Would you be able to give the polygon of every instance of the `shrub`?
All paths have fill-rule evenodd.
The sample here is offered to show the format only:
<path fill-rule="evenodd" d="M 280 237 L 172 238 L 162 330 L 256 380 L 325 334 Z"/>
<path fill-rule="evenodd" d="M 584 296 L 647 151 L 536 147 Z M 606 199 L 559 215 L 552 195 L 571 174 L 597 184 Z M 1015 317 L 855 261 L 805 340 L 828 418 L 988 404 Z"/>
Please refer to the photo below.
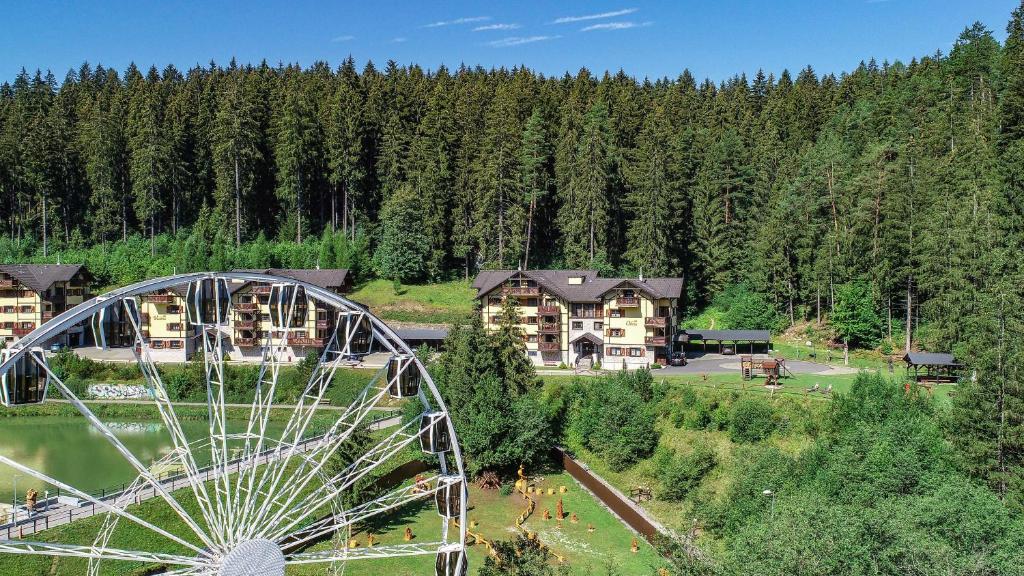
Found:
<path fill-rule="evenodd" d="M 692 453 L 682 457 L 671 459 L 668 464 L 659 470 L 659 480 L 662 486 L 659 498 L 674 501 L 682 500 L 697 487 L 703 478 L 713 469 L 717 462 L 716 456 L 710 447 L 705 444 L 698 444 Z"/>
<path fill-rule="evenodd" d="M 606 461 L 613 470 L 620 471 L 651 455 L 658 442 L 653 403 L 644 399 L 643 392 L 638 392 L 637 387 L 643 390 L 645 385 L 649 386 L 650 375 L 643 376 L 623 371 L 597 379 L 585 386 L 578 387 L 570 409 L 567 435 L 570 441 L 595 452 Z"/>
<path fill-rule="evenodd" d="M 775 428 L 775 417 L 773 408 L 762 400 L 751 398 L 744 398 L 734 403 L 729 414 L 729 429 L 731 440 L 738 442 L 756 442 L 768 437 Z"/>

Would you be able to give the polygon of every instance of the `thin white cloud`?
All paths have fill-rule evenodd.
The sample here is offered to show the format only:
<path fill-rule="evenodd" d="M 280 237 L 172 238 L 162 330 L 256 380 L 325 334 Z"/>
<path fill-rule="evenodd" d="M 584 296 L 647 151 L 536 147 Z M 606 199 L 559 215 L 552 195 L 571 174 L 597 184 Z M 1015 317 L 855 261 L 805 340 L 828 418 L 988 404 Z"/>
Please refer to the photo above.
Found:
<path fill-rule="evenodd" d="M 619 22 L 612 22 L 596 24 L 584 27 L 580 30 L 584 32 L 602 30 L 622 30 L 634 28 L 647 27 L 654 23 L 650 21 L 639 23 L 631 21 L 621 21 Z"/>
<path fill-rule="evenodd" d="M 485 25 L 473 28 L 473 32 L 489 31 L 508 30 L 512 30 L 519 29 L 521 26 L 515 23 L 497 23 L 493 24 Z"/>
<path fill-rule="evenodd" d="M 391 43 L 403 43 L 409 40 L 405 37 L 396 37 L 390 40 Z"/>
<path fill-rule="evenodd" d="M 355 36 L 351 35 L 340 35 L 342 36 L 337 36 L 331 39 L 331 43 L 347 42 L 355 39 Z"/>
<path fill-rule="evenodd" d="M 476 16 L 474 17 L 464 17 L 446 21 L 439 21 L 424 25 L 423 28 L 434 28 L 455 25 L 486 21 L 492 18 L 489 16 Z"/>
<path fill-rule="evenodd" d="M 561 17 L 556 19 L 552 23 L 557 24 L 572 23 L 576 22 L 600 19 L 616 17 L 634 13 L 639 9 L 635 8 L 628 8 L 619 10 L 587 15 Z"/>
<path fill-rule="evenodd" d="M 503 38 L 486 43 L 492 47 L 508 47 L 549 40 L 560 38 L 561 36 L 557 35 L 553 36 L 545 35 L 536 35 L 538 36 L 521 37 L 520 36 Z"/>

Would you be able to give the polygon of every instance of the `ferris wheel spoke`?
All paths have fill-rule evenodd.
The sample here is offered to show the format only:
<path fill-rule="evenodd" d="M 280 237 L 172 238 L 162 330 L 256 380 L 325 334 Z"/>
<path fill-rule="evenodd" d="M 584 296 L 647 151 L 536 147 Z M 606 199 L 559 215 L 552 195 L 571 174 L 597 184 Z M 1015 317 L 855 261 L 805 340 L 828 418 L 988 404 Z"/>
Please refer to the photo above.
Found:
<path fill-rule="evenodd" d="M 99 550 L 89 546 L 84 546 L 20 540 L 0 540 L 0 553 L 26 555 L 38 555 L 139 562 L 169 564 L 178 566 L 203 567 L 209 565 L 205 560 L 189 557 L 170 554 L 116 549 L 107 548 Z"/>
<path fill-rule="evenodd" d="M 199 553 L 204 554 L 202 549 L 132 514 L 117 506 L 103 500 L 94 497 L 85 492 L 31 468 L 14 461 L 0 454 L 0 463 L 8 466 L 20 472 L 75 496 L 92 504 L 110 513 L 127 519 L 158 534 Z"/>
<path fill-rule="evenodd" d="M 438 553 L 461 550 L 463 546 L 456 544 L 447 544 L 443 542 L 425 542 L 394 545 L 382 545 L 370 547 L 354 548 L 344 548 L 312 552 L 297 553 L 286 556 L 286 564 L 292 565 L 337 562 L 341 561 L 395 558 L 424 555 L 437 555 Z"/>
<path fill-rule="evenodd" d="M 214 522 L 211 529 L 220 541 L 227 541 L 231 528 L 232 516 L 228 508 L 231 501 L 231 490 L 229 470 L 229 456 L 227 442 L 228 437 L 225 394 L 226 385 L 223 356 L 223 336 L 220 327 L 202 326 L 202 338 L 204 350 L 204 363 L 207 385 L 207 399 L 208 407 L 211 468 L 218 473 L 212 483 L 214 504 L 213 509 Z"/>
<path fill-rule="evenodd" d="M 291 547 L 298 546 L 380 515 L 394 511 L 414 502 L 425 500 L 432 497 L 438 492 L 450 486 L 460 484 L 460 478 L 436 476 L 420 479 L 416 483 L 395 489 L 371 501 L 343 511 L 343 515 L 331 515 L 291 534 L 275 537 L 275 541 L 286 543 Z"/>
<path fill-rule="evenodd" d="M 278 452 L 287 446 L 287 454 L 276 460 L 274 469 L 267 467 L 265 474 L 256 490 L 257 494 L 267 494 L 268 500 L 250 500 L 251 504 L 260 508 L 249 525 L 248 537 L 252 537 L 257 528 L 265 524 L 267 516 L 274 511 L 285 507 L 315 479 L 331 457 L 359 426 L 366 417 L 386 394 L 386 387 L 375 388 L 379 379 L 375 378 L 364 390 L 360 397 L 360 401 L 351 405 L 335 422 L 325 435 L 316 443 L 299 465 L 298 469 L 289 474 L 291 495 L 285 504 L 279 505 L 282 496 L 278 494 L 278 489 L 288 469 L 288 465 L 298 451 L 302 441 L 289 444 L 282 443 L 278 448 Z"/>
<path fill-rule="evenodd" d="M 167 428 L 174 447 L 172 454 L 176 456 L 180 464 L 184 467 L 191 491 L 208 526 L 216 526 L 216 520 L 208 492 L 204 483 L 199 480 L 199 467 L 190 448 L 190 444 L 184 433 L 158 370 L 152 360 L 149 346 L 142 334 L 141 328 L 133 314 L 127 314 L 136 334 L 137 350 L 133 348 L 133 353 L 147 382 L 153 390 L 153 397 L 162 421 Z"/>
<path fill-rule="evenodd" d="M 105 437 L 136 471 L 138 475 L 144 478 L 161 497 L 174 511 L 206 545 L 212 548 L 214 544 L 204 530 L 169 492 L 122 442 L 99 419 L 52 371 L 44 362 L 39 362 L 40 367 L 46 372 L 51 381 L 61 393 L 90 423 L 101 435 Z"/>
<path fill-rule="evenodd" d="M 309 493 L 295 504 L 296 500 L 312 479 L 308 477 L 278 509 L 278 513 L 266 523 L 267 528 L 261 533 L 261 538 L 273 533 L 276 538 L 294 529 L 313 514 L 326 502 L 330 502 L 389 459 L 400 452 L 407 446 L 418 439 L 422 433 L 415 420 L 401 427 L 357 459 L 340 473 L 319 487 Z M 415 433 L 408 433 L 409 427 L 415 427 Z M 326 459 L 318 465 L 321 467 L 326 463 Z"/>

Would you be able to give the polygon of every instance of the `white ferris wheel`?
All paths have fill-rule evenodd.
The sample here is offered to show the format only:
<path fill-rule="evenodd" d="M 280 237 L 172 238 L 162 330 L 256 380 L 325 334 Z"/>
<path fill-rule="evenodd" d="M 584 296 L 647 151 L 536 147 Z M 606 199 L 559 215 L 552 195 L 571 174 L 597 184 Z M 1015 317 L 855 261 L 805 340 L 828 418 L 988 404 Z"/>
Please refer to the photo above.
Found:
<path fill-rule="evenodd" d="M 467 489 L 461 453 L 448 411 L 425 367 L 394 331 L 359 305 L 317 286 L 283 277 L 235 272 L 187 274 L 145 281 L 100 295 L 51 319 L 0 355 L 0 398 L 4 410 L 41 402 L 60 393 L 98 432 L 97 441 L 109 443 L 130 465 L 136 479 L 118 492 L 99 496 L 0 454 L 0 463 L 67 496 L 52 515 L 39 513 L 0 533 L 0 554 L 87 558 L 88 576 L 101 576 L 113 563 L 133 562 L 162 567 L 163 574 L 186 576 L 283 576 L 288 565 L 323 566 L 322 573 L 339 573 L 351 562 L 371 562 L 405 556 L 433 556 L 437 576 L 463 576 L 466 572 Z M 130 331 L 133 352 L 172 449 L 157 462 L 144 462 L 55 374 L 41 345 L 83 321 L 99 325 L 113 317 Z M 205 369 L 207 421 L 201 434 L 187 436 L 151 353 L 148 332 L 141 327 L 140 297 L 174 288 L 182 294 L 189 324 L 196 328 L 197 347 Z M 230 407 L 225 395 L 225 362 L 230 340 L 231 293 L 241 282 L 259 286 L 269 309 L 269 329 L 259 333 L 259 368 L 250 404 Z M 310 306 L 316 308 L 327 330 L 315 366 L 298 399 L 284 408 L 275 405 L 278 379 L 291 342 L 306 335 L 297 329 Z M 341 366 L 372 352 L 385 353 L 387 362 L 348 406 L 328 406 L 327 395 Z M 363 525 L 392 518 L 389 529 L 401 531 L 409 509 L 420 511 L 427 501 L 437 512 L 436 530 L 428 534 L 420 524 L 415 538 L 353 547 L 349 537 Z M 91 515 L 102 518 L 89 523 L 91 542 L 59 542 L 46 532 Z M 118 548 L 116 533 L 129 529 L 148 531 L 154 545 L 142 550 Z M 414 454 L 427 466 L 415 479 L 381 483 Z M 369 426 L 384 406 L 403 406 L 405 417 L 392 419 L 389 426 Z M 174 513 L 148 518 L 137 510 L 143 500 L 154 500 Z M 353 454 L 354 435 L 365 436 Z"/>

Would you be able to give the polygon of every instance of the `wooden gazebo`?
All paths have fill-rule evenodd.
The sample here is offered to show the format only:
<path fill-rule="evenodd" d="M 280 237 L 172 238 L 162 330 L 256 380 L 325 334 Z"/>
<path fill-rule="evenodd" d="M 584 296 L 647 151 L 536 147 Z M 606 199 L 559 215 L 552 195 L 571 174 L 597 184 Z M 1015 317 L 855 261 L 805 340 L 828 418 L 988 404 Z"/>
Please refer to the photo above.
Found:
<path fill-rule="evenodd" d="M 959 379 L 963 365 L 957 361 L 953 355 L 948 353 L 920 352 L 909 352 L 903 358 L 907 365 L 908 374 L 913 373 L 914 379 L 917 383 L 928 384 L 956 383 Z"/>

